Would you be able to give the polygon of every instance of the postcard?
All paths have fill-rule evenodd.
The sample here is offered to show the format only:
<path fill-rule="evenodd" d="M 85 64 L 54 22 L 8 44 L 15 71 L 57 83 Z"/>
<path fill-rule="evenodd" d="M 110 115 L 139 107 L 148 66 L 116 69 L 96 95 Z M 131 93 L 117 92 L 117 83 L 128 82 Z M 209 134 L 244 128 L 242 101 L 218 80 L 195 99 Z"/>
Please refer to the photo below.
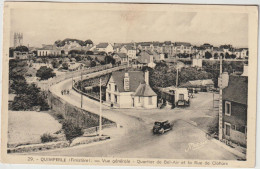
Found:
<path fill-rule="evenodd" d="M 258 16 L 258 7 L 246 5 L 145 4 L 137 3 L 79 3 L 45 2 L 4 2 L 3 66 L 1 130 L 1 162 L 12 164 L 47 164 L 70 165 L 127 166 L 203 167 L 255 167 L 256 125 L 257 58 Z"/>

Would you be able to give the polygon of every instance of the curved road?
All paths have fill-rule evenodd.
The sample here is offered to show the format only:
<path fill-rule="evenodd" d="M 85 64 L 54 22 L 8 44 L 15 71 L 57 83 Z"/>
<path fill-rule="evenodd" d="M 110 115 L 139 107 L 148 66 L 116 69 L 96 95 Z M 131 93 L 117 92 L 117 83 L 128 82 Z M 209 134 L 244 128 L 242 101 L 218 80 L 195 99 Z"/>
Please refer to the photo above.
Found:
<path fill-rule="evenodd" d="M 130 114 L 135 112 L 135 109 L 110 109 L 109 107 L 103 106 L 103 116 L 118 123 L 124 127 L 118 128 L 104 129 L 104 134 L 110 135 L 111 139 L 107 141 L 61 149 L 57 149 L 53 150 L 30 153 L 36 155 L 61 156 L 93 157 L 111 157 L 148 158 L 181 159 L 196 159 L 219 160 L 237 160 L 238 157 L 206 138 L 203 131 L 182 120 L 176 120 L 173 129 L 163 135 L 153 135 L 151 131 L 152 125 L 151 121 L 156 120 L 151 117 L 142 118 L 142 116 L 135 116 Z M 66 101 L 76 106 L 80 107 L 80 94 L 72 90 L 70 90 L 70 95 L 61 95 L 61 90 L 66 89 L 71 89 L 72 87 L 72 79 L 69 79 L 52 86 L 50 90 Z M 83 108 L 92 112 L 99 113 L 99 102 L 94 101 L 84 96 L 83 97 Z M 90 77 L 95 76 L 98 72 L 90 74 L 86 75 Z M 81 78 L 79 76 L 73 80 Z"/>

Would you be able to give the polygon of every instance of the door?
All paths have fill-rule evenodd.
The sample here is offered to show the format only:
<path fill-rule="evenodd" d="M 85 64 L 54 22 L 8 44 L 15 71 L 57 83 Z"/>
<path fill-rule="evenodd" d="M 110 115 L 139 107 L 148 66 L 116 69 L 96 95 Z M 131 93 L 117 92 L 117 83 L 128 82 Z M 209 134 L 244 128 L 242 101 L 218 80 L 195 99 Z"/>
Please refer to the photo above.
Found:
<path fill-rule="evenodd" d="M 134 100 L 134 98 L 132 98 L 132 106 L 135 107 Z"/>
<path fill-rule="evenodd" d="M 226 136 L 230 136 L 231 125 L 229 123 L 225 123 L 225 134 Z"/>

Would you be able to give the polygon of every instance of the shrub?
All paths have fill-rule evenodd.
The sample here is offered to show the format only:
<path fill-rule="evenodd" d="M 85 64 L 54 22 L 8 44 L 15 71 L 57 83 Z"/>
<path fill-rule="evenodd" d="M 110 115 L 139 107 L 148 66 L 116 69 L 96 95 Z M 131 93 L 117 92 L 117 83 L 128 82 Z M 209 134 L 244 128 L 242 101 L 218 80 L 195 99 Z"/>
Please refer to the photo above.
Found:
<path fill-rule="evenodd" d="M 48 133 L 44 133 L 41 137 L 41 141 L 42 143 L 51 142 L 57 139 L 57 138 L 52 136 Z"/>
<path fill-rule="evenodd" d="M 69 120 L 65 120 L 64 122 L 63 120 L 62 129 L 63 129 L 67 140 L 71 142 L 72 142 L 73 139 L 82 135 L 83 135 L 83 131 L 82 128 L 81 128 L 73 123 L 71 123 L 73 122 Z"/>
<path fill-rule="evenodd" d="M 63 114 L 58 113 L 57 115 L 56 113 L 56 117 L 60 120 L 64 119 L 64 118 Z"/>

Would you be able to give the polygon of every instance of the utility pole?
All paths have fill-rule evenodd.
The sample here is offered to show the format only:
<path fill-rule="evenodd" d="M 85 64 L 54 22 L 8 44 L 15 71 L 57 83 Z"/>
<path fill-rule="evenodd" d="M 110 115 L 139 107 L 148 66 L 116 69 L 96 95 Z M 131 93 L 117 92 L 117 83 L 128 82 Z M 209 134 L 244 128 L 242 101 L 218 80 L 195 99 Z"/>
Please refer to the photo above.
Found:
<path fill-rule="evenodd" d="M 82 95 L 83 89 L 83 83 L 82 78 L 83 80 L 82 75 L 82 70 L 81 73 L 81 110 L 83 106 L 83 93 Z"/>
<path fill-rule="evenodd" d="M 222 114 L 222 56 L 220 56 L 220 76 L 219 80 L 220 84 L 219 88 L 220 86 L 219 97 L 219 140 L 222 140 L 223 136 L 223 128 L 222 124 L 223 126 L 222 122 L 223 124 L 222 119 L 223 119 Z"/>
<path fill-rule="evenodd" d="M 176 74 L 176 89 L 178 87 L 178 68 L 176 63 L 176 68 L 177 68 L 177 74 Z M 177 62 L 176 62 L 177 63 Z"/>
<path fill-rule="evenodd" d="M 100 76 L 100 109 L 99 124 L 99 136 L 102 136 L 102 81 Z"/>

